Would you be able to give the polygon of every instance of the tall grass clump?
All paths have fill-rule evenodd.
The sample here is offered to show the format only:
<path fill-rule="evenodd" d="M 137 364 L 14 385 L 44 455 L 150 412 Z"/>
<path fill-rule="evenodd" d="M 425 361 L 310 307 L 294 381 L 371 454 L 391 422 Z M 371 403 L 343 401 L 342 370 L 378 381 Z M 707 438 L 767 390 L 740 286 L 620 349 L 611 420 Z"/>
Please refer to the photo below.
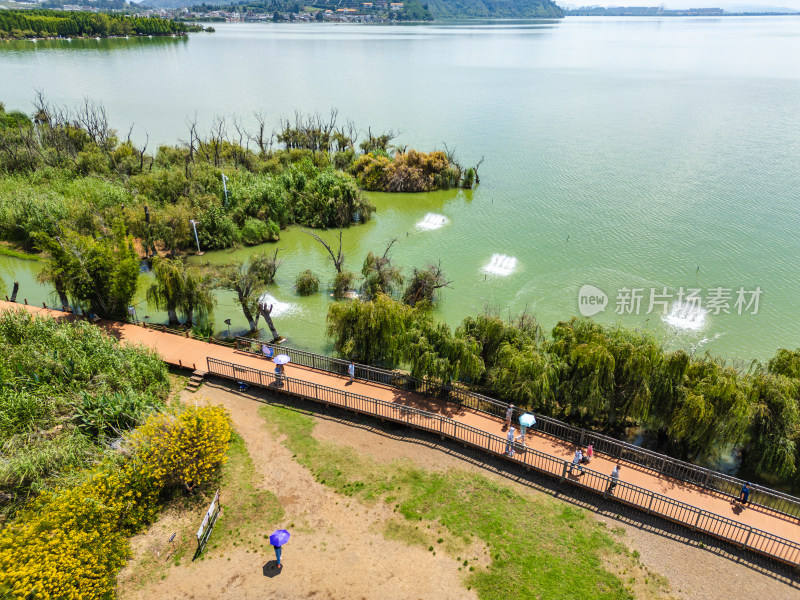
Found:
<path fill-rule="evenodd" d="M 0 364 L 0 439 L 4 460 L 0 462 L 0 497 L 4 502 L 0 509 L 5 512 L 75 470 L 83 467 L 113 439 L 143 422 L 151 412 L 161 407 L 169 392 L 168 372 L 160 358 L 152 351 L 122 344 L 96 327 L 85 322 L 69 323 L 17 311 L 0 314 L 0 354 L 5 358 Z"/>

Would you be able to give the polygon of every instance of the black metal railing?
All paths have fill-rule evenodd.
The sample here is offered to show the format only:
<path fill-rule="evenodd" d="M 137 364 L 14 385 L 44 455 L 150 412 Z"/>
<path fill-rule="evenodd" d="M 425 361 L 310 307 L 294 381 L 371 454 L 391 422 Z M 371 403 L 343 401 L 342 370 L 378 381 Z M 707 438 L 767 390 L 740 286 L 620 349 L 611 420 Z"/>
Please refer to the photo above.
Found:
<path fill-rule="evenodd" d="M 570 477 L 571 462 L 515 443 L 516 453 L 512 456 L 507 455 L 508 442 L 504 438 L 456 421 L 447 417 L 404 405 L 373 398 L 290 377 L 281 377 L 273 373 L 209 357 L 207 361 L 209 374 L 341 407 L 361 413 L 436 433 L 532 468 L 540 472 L 626 504 L 736 545 L 795 566 L 800 566 L 800 544 L 631 484 L 620 481 L 611 491 L 611 477 L 584 467 L 581 478 Z"/>
<path fill-rule="evenodd" d="M 738 497 L 743 484 L 743 480 L 597 433 L 571 425 L 547 416 L 536 414 L 536 430 L 540 433 L 583 446 L 592 443 L 596 451 L 622 461 L 637 465 L 657 472 L 662 475 L 688 482 L 727 496 Z M 509 404 L 456 386 L 444 386 L 436 382 L 420 379 L 403 372 L 386 370 L 359 364 L 355 364 L 355 377 L 360 380 L 414 392 L 455 402 L 472 409 L 498 417 L 504 417 Z M 295 364 L 340 375 L 347 375 L 348 361 L 297 349 L 263 342 L 248 338 L 238 337 L 235 342 L 237 350 L 263 355 L 263 347 L 269 348 L 275 353 L 286 353 Z M 800 498 L 758 485 L 751 485 L 749 503 L 792 517 L 800 518 Z"/>

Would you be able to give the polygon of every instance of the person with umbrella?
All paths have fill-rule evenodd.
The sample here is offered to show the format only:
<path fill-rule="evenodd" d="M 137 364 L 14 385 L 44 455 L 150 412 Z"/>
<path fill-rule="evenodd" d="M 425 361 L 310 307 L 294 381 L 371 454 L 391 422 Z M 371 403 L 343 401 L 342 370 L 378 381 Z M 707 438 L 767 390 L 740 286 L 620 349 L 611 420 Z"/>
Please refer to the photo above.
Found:
<path fill-rule="evenodd" d="M 275 372 L 276 378 L 276 382 L 280 385 L 282 385 L 282 379 L 285 378 L 285 369 L 284 365 L 290 362 L 290 357 L 285 354 L 280 354 L 275 357 L 273 361 L 276 365 Z"/>
<path fill-rule="evenodd" d="M 276 530 L 269 538 L 270 543 L 274 548 L 276 556 L 278 569 L 282 568 L 281 558 L 282 552 L 282 546 L 286 544 L 290 538 L 290 534 L 287 530 L 283 529 L 281 530 Z"/>
<path fill-rule="evenodd" d="M 519 421 L 521 428 L 520 438 L 523 446 L 526 446 L 525 442 L 526 434 L 528 427 L 532 427 L 535 426 L 536 422 L 535 416 L 533 414 L 525 413 L 519 417 Z"/>

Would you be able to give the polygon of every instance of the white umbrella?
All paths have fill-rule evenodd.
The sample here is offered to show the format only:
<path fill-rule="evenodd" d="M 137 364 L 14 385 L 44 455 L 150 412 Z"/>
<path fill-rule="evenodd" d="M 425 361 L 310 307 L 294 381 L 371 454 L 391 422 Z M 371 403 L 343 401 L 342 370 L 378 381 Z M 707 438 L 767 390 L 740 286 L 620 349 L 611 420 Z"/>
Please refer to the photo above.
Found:
<path fill-rule="evenodd" d="M 273 363 L 280 365 L 289 363 L 291 360 L 290 356 L 289 356 L 285 354 L 281 354 L 277 356 L 273 359 Z"/>

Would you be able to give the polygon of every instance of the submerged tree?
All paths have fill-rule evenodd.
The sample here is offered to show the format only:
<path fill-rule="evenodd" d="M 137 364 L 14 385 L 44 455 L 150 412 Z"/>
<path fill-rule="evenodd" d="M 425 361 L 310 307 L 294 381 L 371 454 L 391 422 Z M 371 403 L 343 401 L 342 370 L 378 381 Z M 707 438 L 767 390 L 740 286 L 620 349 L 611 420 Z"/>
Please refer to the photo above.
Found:
<path fill-rule="evenodd" d="M 273 281 L 277 268 L 277 252 L 271 257 L 265 253 L 253 254 L 247 262 L 239 262 L 223 268 L 217 282 L 217 287 L 234 291 L 237 295 L 237 300 L 250 327 L 250 332 L 256 332 L 258 320 L 261 315 L 259 304 L 261 298 L 265 292 L 268 284 Z"/>
<path fill-rule="evenodd" d="M 306 270 L 298 274 L 295 283 L 295 288 L 298 294 L 302 296 L 308 296 L 317 293 L 319 289 L 319 278 L 310 270 Z"/>
<path fill-rule="evenodd" d="M 392 264 L 389 254 L 391 248 L 397 240 L 396 238 L 390 241 L 383 254 L 379 256 L 369 252 L 362 266 L 362 273 L 364 280 L 362 287 L 363 299 L 370 300 L 379 294 L 392 295 L 396 286 L 402 285 L 403 279 L 400 269 Z"/>
<path fill-rule="evenodd" d="M 309 231 L 305 231 L 303 232 L 312 237 L 320 243 L 325 248 L 334 264 L 334 268 L 338 274 L 343 272 L 345 257 L 342 246 L 342 231 L 340 228 L 339 232 L 338 249 L 336 253 L 335 253 L 329 244 L 318 235 L 316 233 Z"/>
<path fill-rule="evenodd" d="M 439 290 L 445 287 L 449 287 L 450 281 L 447 281 L 441 269 L 441 264 L 434 265 L 430 264 L 423 269 L 414 268 L 413 273 L 406 287 L 402 298 L 403 302 L 413 307 L 422 302 L 426 302 L 431 305 L 435 304 L 438 300 Z"/>

